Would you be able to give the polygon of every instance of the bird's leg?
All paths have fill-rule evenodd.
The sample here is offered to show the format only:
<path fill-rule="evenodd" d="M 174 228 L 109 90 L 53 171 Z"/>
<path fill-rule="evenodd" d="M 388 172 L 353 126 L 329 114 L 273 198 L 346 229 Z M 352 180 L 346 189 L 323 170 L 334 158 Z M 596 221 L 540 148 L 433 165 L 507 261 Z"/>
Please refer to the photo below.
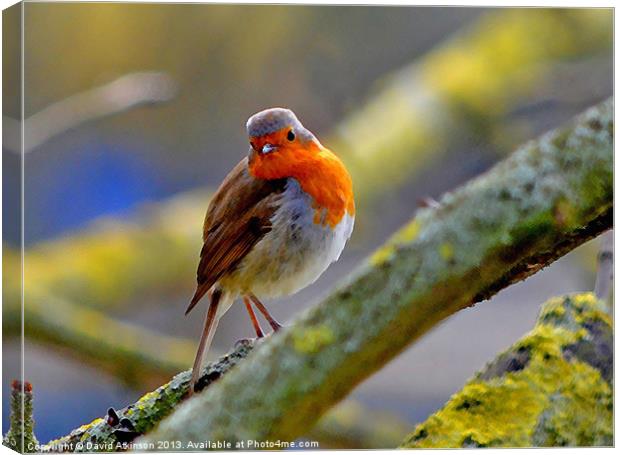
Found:
<path fill-rule="evenodd" d="M 194 391 L 194 388 L 199 378 L 200 374 L 202 359 L 205 351 L 209 349 L 218 322 L 217 313 L 218 306 L 222 295 L 222 290 L 217 289 L 211 293 L 211 301 L 206 316 L 203 330 L 193 366 L 191 379 L 189 385 L 188 396 L 192 395 Z"/>
<path fill-rule="evenodd" d="M 258 338 L 264 337 L 264 334 L 257 318 L 251 305 L 250 298 L 247 296 L 243 296 L 243 301 L 250 316 L 251 321 L 255 331 Z"/>
<path fill-rule="evenodd" d="M 267 320 L 270 325 L 275 332 L 282 328 L 282 325 L 275 320 L 270 314 L 267 309 L 254 294 L 249 294 L 250 298 L 257 308 L 263 315 Z"/>

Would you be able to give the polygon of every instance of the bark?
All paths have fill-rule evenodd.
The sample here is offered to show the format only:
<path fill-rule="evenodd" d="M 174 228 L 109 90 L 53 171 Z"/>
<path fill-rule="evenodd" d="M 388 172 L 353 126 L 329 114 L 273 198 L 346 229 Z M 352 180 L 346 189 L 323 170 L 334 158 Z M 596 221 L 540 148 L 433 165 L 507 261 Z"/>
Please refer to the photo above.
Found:
<path fill-rule="evenodd" d="M 613 336 L 612 321 L 603 303 L 592 292 L 551 299 L 543 305 L 535 328 L 505 352 L 499 355 L 453 396 L 445 406 L 417 427 L 403 443 L 402 448 L 502 447 L 561 446 L 613 446 Z"/>
<path fill-rule="evenodd" d="M 183 403 L 151 433 L 139 441 L 147 444 L 162 440 L 199 441 L 230 441 L 233 445 L 240 440 L 292 440 L 307 431 L 325 411 L 343 398 L 361 381 L 379 369 L 407 346 L 443 319 L 461 309 L 488 298 L 510 284 L 528 277 L 572 249 L 611 227 L 613 204 L 613 102 L 609 100 L 585 112 L 568 126 L 546 134 L 526 144 L 490 171 L 458 190 L 443 197 L 438 207 L 424 209 L 385 246 L 375 253 L 355 277 L 320 304 L 301 315 L 293 325 L 280 331 L 231 372 L 203 393 Z"/>

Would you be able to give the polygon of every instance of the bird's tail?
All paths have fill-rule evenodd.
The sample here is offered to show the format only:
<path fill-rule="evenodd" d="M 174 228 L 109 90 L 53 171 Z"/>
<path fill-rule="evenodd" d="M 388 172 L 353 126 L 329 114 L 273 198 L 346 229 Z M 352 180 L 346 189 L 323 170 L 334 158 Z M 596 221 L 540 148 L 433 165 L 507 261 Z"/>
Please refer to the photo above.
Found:
<path fill-rule="evenodd" d="M 193 297 L 185 311 L 186 316 L 196 305 L 209 290 L 213 284 L 209 283 L 203 283 L 198 286 Z"/>
<path fill-rule="evenodd" d="M 221 288 L 215 288 L 212 292 L 203 330 L 193 366 L 189 389 L 189 396 L 194 392 L 194 388 L 200 376 L 202 362 L 203 358 L 209 350 L 216 329 L 220 318 L 231 306 L 235 299 L 234 295 L 227 292 L 223 292 Z"/>

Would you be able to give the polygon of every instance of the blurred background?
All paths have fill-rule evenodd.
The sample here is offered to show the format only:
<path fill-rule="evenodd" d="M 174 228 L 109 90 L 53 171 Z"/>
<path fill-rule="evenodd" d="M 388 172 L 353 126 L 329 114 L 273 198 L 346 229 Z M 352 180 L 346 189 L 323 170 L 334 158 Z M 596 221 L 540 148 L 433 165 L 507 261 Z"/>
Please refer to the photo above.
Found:
<path fill-rule="evenodd" d="M 178 4 L 25 4 L 25 241 L 26 307 L 25 378 L 34 384 L 36 435 L 45 442 L 105 414 L 108 407 L 123 408 L 192 363 L 203 315 L 182 316 L 194 288 L 203 217 L 212 191 L 247 151 L 244 123 L 255 111 L 274 106 L 289 106 L 324 143 L 342 157 L 352 172 L 358 200 L 356 230 L 342 257 L 315 284 L 296 295 L 267 305 L 284 323 L 325 295 L 414 214 L 421 198 L 438 197 L 484 171 L 523 142 L 562 123 L 589 106 L 613 94 L 612 9 L 504 9 L 393 7 L 261 6 Z M 593 288 L 596 239 L 525 282 L 505 290 L 490 301 L 455 314 L 354 391 L 339 414 L 351 420 L 380 414 L 393 423 L 392 432 L 362 446 L 396 446 L 409 429 L 440 407 L 479 368 L 533 327 L 541 302 L 554 295 Z M 6 395 L 11 379 L 19 377 L 19 226 L 17 222 L 19 171 L 19 100 L 3 103 L 5 131 L 3 153 L 4 287 L 2 391 Z M 221 321 L 211 357 L 228 350 L 236 340 L 253 334 L 244 306 L 236 304 Z M 12 21 L 5 21 L 5 67 L 19 57 L 19 41 L 11 38 Z M 3 91 L 17 93 L 20 75 L 5 71 Z M 355 444 L 336 440 L 328 435 L 322 447 Z M 7 431 L 8 401 L 3 399 L 3 432 Z"/>

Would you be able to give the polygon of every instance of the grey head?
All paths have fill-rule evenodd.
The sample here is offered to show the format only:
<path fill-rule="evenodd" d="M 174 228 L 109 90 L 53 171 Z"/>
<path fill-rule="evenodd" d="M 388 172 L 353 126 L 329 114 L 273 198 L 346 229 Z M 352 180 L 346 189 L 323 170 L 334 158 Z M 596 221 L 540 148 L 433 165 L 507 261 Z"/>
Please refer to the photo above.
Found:
<path fill-rule="evenodd" d="M 246 125 L 248 136 L 253 137 L 259 137 L 271 134 L 284 128 L 288 127 L 292 128 L 296 136 L 307 140 L 314 139 L 312 133 L 305 129 L 294 113 L 290 110 L 285 108 L 269 108 L 252 115 L 248 120 Z"/>

